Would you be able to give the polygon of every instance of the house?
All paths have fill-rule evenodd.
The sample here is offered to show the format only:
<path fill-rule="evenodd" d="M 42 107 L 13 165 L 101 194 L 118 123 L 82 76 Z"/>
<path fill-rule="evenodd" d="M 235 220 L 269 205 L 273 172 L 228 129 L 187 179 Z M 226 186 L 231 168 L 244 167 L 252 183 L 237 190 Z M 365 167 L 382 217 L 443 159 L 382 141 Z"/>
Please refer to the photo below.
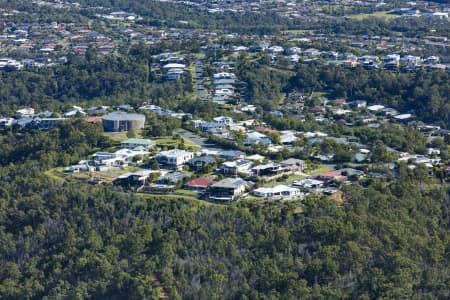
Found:
<path fill-rule="evenodd" d="M 84 114 L 86 114 L 81 107 L 75 106 L 73 106 L 71 110 L 67 112 L 64 113 L 64 116 L 67 117 L 72 117 L 77 115 L 78 114 L 86 115 Z"/>
<path fill-rule="evenodd" d="M 293 132 L 285 132 L 287 133 L 283 133 L 280 137 L 280 142 L 285 145 L 290 144 L 291 144 L 298 139 Z"/>
<path fill-rule="evenodd" d="M 316 178 L 318 180 L 322 181 L 326 183 L 333 180 L 338 181 L 344 181 L 348 178 L 340 173 L 342 172 L 338 170 L 336 171 L 331 171 L 322 173 L 317 175 Z"/>
<path fill-rule="evenodd" d="M 380 111 L 384 108 L 386 107 L 382 105 L 370 105 L 372 106 L 368 106 L 367 109 L 372 112 L 376 112 Z"/>
<path fill-rule="evenodd" d="M 291 185 L 301 187 L 307 189 L 312 189 L 319 188 L 323 185 L 323 181 L 312 179 L 300 179 L 302 180 L 294 181 Z"/>
<path fill-rule="evenodd" d="M 185 183 L 184 188 L 187 189 L 191 190 L 204 191 L 212 185 L 216 183 L 211 177 L 200 177 L 189 181 Z"/>
<path fill-rule="evenodd" d="M 220 157 L 226 160 L 241 159 L 245 158 L 246 155 L 245 152 L 244 152 L 237 150 L 227 150 L 220 153 Z"/>
<path fill-rule="evenodd" d="M 230 117 L 224 116 L 221 116 L 213 118 L 214 121 L 218 123 L 228 125 L 233 124 L 233 119 Z"/>
<path fill-rule="evenodd" d="M 271 177 L 271 179 L 277 177 L 284 174 L 286 170 L 281 164 L 272 162 L 270 163 L 264 164 L 256 166 L 252 168 L 251 167 L 251 172 L 252 176 L 259 177 Z"/>
<path fill-rule="evenodd" d="M 226 174 L 231 174 L 236 175 L 240 173 L 243 173 L 247 171 L 251 168 L 252 164 L 253 163 L 249 160 L 241 159 L 240 160 L 225 162 L 220 165 L 219 169 L 221 173 Z"/>
<path fill-rule="evenodd" d="M 316 49 L 312 48 L 308 49 L 306 49 L 302 54 L 303 56 L 312 57 L 320 55 L 320 51 Z"/>
<path fill-rule="evenodd" d="M 207 156 L 202 156 L 190 159 L 187 163 L 193 171 L 194 170 L 199 170 L 203 169 L 206 165 L 215 163 L 216 161 L 216 159 L 212 156 L 211 156 L 205 155 Z"/>
<path fill-rule="evenodd" d="M 59 124 L 64 121 L 68 119 L 65 118 L 35 118 L 35 121 L 39 129 L 48 129 L 56 127 Z"/>
<path fill-rule="evenodd" d="M 352 176 L 361 177 L 365 175 L 365 173 L 363 171 L 352 168 L 344 168 L 339 170 L 337 170 L 341 172 L 341 175 L 348 176 Z"/>
<path fill-rule="evenodd" d="M 133 149 L 139 147 L 140 147 L 147 150 L 153 147 L 155 143 L 149 139 L 141 139 L 135 138 L 131 138 L 121 142 L 121 146 L 122 148 Z"/>
<path fill-rule="evenodd" d="M 126 184 L 127 185 L 140 186 L 144 185 L 150 174 L 155 171 L 149 170 L 140 170 L 142 171 L 138 171 L 130 173 L 126 173 L 119 176 L 115 179 L 114 178 L 113 184 L 118 185 L 122 185 Z"/>
<path fill-rule="evenodd" d="M 226 128 L 224 123 L 214 122 L 202 122 L 199 127 L 201 131 L 209 132 L 213 130 Z"/>
<path fill-rule="evenodd" d="M 91 171 L 95 171 L 95 167 L 91 166 L 88 161 L 80 161 L 78 164 L 67 167 L 64 171 L 70 173 L 75 173 Z"/>
<path fill-rule="evenodd" d="M 247 187 L 247 183 L 241 178 L 237 177 L 238 178 L 227 178 L 220 181 L 211 185 L 208 189 L 208 198 L 215 201 L 222 202 L 229 202 L 237 200 L 245 191 Z"/>
<path fill-rule="evenodd" d="M 303 171 L 307 166 L 305 162 L 305 161 L 299 159 L 291 158 L 289 159 L 287 159 L 280 162 L 280 164 L 286 167 L 290 167 L 293 173 L 296 173 L 303 172 Z"/>
<path fill-rule="evenodd" d="M 32 108 L 25 108 L 17 110 L 15 114 L 16 118 L 30 118 L 34 116 L 35 112 L 36 111 Z"/>
<path fill-rule="evenodd" d="M 171 172 L 164 175 L 157 180 L 156 183 L 160 185 L 177 185 L 180 181 L 181 183 L 184 179 L 189 177 L 189 175 L 185 173 L 177 171 L 175 172 Z"/>
<path fill-rule="evenodd" d="M 264 187 L 258 188 L 253 191 L 253 194 L 258 197 L 273 198 L 290 198 L 290 199 L 301 196 L 301 193 L 299 189 L 291 187 L 284 185 L 276 185 L 278 186 L 270 187 Z"/>
<path fill-rule="evenodd" d="M 255 131 L 253 132 L 249 132 L 247 135 L 247 137 L 245 143 L 247 145 L 256 144 L 258 143 L 267 145 L 271 144 L 271 140 L 265 135 L 261 133 Z"/>
<path fill-rule="evenodd" d="M 98 152 L 93 154 L 93 160 L 96 167 L 97 165 L 97 170 L 100 171 L 104 171 L 110 168 L 111 167 L 117 167 L 126 166 L 127 164 L 126 158 L 120 156 L 114 153 L 104 152 Z"/>
<path fill-rule="evenodd" d="M 156 157 L 157 161 L 162 164 L 170 166 L 175 167 L 182 165 L 186 163 L 191 159 L 193 158 L 194 154 L 190 152 L 183 150 L 175 149 L 171 149 L 173 150 L 164 151 L 160 152 Z"/>
<path fill-rule="evenodd" d="M 134 157 L 139 156 L 146 156 L 150 153 L 146 151 L 145 148 L 139 147 L 137 147 L 132 150 L 127 148 L 117 150 L 114 154 L 117 155 L 115 156 L 121 158 L 125 161 L 128 162 L 132 162 Z"/>
<path fill-rule="evenodd" d="M 16 121 L 14 118 L 10 118 L 6 117 L 8 118 L 0 118 L 0 128 L 5 128 L 10 127 L 15 124 L 15 120 Z"/>

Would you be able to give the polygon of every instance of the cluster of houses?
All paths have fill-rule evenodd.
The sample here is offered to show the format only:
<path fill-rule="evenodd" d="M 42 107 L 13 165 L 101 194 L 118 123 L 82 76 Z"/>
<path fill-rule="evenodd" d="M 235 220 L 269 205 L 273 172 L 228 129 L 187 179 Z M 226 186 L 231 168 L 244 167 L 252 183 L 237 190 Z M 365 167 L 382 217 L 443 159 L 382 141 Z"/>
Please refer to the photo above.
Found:
<path fill-rule="evenodd" d="M 236 53 L 265 51 L 275 60 L 284 54 L 291 63 L 309 62 L 320 57 L 332 63 L 340 63 L 347 66 L 361 65 L 367 68 L 378 68 L 414 70 L 421 67 L 432 68 L 447 68 L 448 58 L 444 57 L 441 62 L 436 56 L 424 57 L 405 55 L 398 59 L 394 56 L 401 52 L 412 52 L 418 49 L 418 45 L 432 45 L 438 47 L 448 47 L 448 37 L 430 36 L 413 38 L 405 37 L 334 35 L 288 32 L 273 36 L 251 36 L 226 32 L 213 32 L 192 28 L 190 21 L 179 20 L 179 26 L 171 28 L 150 26 L 136 22 L 142 19 L 136 12 L 112 11 L 102 7 L 81 6 L 77 3 L 54 1 L 37 1 L 39 6 L 49 6 L 56 10 L 72 10 L 78 14 L 83 10 L 88 10 L 90 14 L 94 12 L 94 24 L 100 19 L 107 21 L 104 26 L 110 26 L 104 32 L 88 23 L 69 23 L 53 21 L 45 22 L 34 21 L 18 23 L 14 22 L 16 14 L 30 14 L 30 12 L 4 9 L 0 21 L 3 29 L 0 33 L 0 68 L 21 69 L 25 67 L 49 67 L 67 62 L 67 54 L 84 55 L 88 49 L 93 48 L 100 54 L 108 55 L 117 54 L 117 48 L 124 46 L 123 41 L 141 42 L 150 46 L 158 44 L 164 41 L 196 40 L 200 42 L 202 50 L 210 49 L 231 51 Z M 263 10 L 271 11 L 290 19 L 315 19 L 319 13 L 322 18 L 330 17 L 334 20 L 338 17 L 328 15 L 320 8 L 324 1 L 314 1 L 321 4 L 317 7 L 303 2 L 287 1 L 279 1 L 275 3 L 231 1 L 197 3 L 189 1 L 173 1 L 215 13 L 225 11 L 258 13 Z M 420 5 L 415 2 L 409 2 L 407 7 L 391 7 L 393 3 L 382 3 L 387 9 L 391 9 L 393 14 L 408 16 L 425 16 L 448 21 L 449 5 L 444 3 L 440 4 L 421 1 Z M 169 52 L 161 55 L 162 75 L 167 80 L 177 80 L 186 70 L 177 54 Z M 313 47 L 325 43 L 332 45 L 340 44 L 363 51 L 365 55 L 358 57 L 351 53 L 339 53 L 335 51 L 322 51 Z M 374 1 L 361 2 L 357 1 L 325 1 L 329 5 L 368 7 L 381 5 Z M 216 100 L 221 101 L 231 92 L 229 87 L 215 87 Z M 217 85 L 229 85 L 233 78 L 225 77 L 216 80 L 227 79 L 229 82 L 222 82 Z M 225 44 L 216 44 L 221 40 L 225 40 Z M 279 44 L 280 39 L 286 43 Z"/>

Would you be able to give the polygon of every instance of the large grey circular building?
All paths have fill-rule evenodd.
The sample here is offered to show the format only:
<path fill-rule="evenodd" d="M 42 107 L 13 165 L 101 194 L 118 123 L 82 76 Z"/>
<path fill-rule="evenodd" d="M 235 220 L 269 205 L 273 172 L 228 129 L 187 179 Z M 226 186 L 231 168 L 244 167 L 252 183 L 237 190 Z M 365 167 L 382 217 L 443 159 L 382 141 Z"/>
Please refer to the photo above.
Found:
<path fill-rule="evenodd" d="M 146 120 L 145 115 L 141 114 L 134 113 L 118 112 L 114 112 L 109 114 L 102 117 L 102 122 L 104 130 L 108 132 L 116 132 L 134 130 L 139 130 L 144 128 L 145 120 Z"/>

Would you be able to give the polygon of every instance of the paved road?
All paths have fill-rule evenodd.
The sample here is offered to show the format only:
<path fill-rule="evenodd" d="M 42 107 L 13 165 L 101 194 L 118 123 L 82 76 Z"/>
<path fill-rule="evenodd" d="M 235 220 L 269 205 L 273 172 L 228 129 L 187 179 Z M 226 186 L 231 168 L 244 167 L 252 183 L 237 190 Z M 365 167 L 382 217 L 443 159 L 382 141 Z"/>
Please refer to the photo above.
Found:
<path fill-rule="evenodd" d="M 208 96 L 208 90 L 204 87 L 203 82 L 204 82 L 203 73 L 203 65 L 202 61 L 200 57 L 197 57 L 195 63 L 195 70 L 196 90 L 196 96 L 197 100 L 205 100 Z"/>
<path fill-rule="evenodd" d="M 196 134 L 181 128 L 175 131 L 175 133 L 180 135 L 180 136 L 186 140 L 190 141 L 195 144 L 202 148 L 214 151 L 224 151 L 224 149 L 219 147 L 218 145 L 209 143 L 208 142 L 207 138 L 202 137 Z"/>

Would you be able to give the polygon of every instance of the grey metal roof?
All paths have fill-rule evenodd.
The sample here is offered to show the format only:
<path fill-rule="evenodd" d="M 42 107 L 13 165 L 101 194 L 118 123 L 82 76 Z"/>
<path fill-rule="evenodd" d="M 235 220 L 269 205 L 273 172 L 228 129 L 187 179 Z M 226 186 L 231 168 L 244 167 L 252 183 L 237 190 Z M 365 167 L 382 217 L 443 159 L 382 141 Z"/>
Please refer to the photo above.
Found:
<path fill-rule="evenodd" d="M 102 116 L 103 121 L 104 120 L 115 121 L 123 120 L 121 121 L 136 120 L 145 120 L 145 115 L 141 114 L 134 113 L 116 112 L 114 112 L 107 115 Z"/>

